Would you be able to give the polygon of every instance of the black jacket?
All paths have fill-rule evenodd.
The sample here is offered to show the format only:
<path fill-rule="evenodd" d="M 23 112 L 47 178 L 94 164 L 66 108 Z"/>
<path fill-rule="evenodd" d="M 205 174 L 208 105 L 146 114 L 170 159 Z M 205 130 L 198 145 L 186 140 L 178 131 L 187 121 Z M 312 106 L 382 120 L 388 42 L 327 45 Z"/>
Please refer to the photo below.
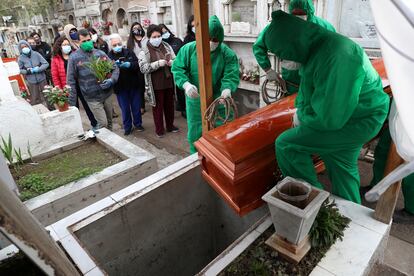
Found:
<path fill-rule="evenodd" d="M 192 42 L 196 40 L 195 35 L 196 34 L 190 33 L 192 34 L 187 34 L 184 39 L 184 44 L 186 44 Z"/>
<path fill-rule="evenodd" d="M 118 53 L 111 51 L 108 54 L 109 58 L 115 61 L 120 59 L 124 62 L 131 62 L 131 66 L 128 68 L 120 68 L 120 74 L 117 82 L 114 86 L 115 93 L 118 93 L 123 90 L 128 89 L 144 89 L 145 83 L 143 74 L 140 72 L 139 67 L 138 60 L 134 52 L 130 51 L 126 48 L 123 48 L 122 52 Z"/>
<path fill-rule="evenodd" d="M 164 41 L 168 43 L 172 48 L 175 54 L 177 55 L 182 46 L 184 45 L 182 40 L 172 35 L 171 35 L 169 39 L 165 40 Z"/>
<path fill-rule="evenodd" d="M 52 50 L 49 44 L 45 42 L 42 41 L 41 44 L 36 46 L 33 50 L 37 52 L 42 55 L 43 58 L 50 64 L 51 62 Z"/>

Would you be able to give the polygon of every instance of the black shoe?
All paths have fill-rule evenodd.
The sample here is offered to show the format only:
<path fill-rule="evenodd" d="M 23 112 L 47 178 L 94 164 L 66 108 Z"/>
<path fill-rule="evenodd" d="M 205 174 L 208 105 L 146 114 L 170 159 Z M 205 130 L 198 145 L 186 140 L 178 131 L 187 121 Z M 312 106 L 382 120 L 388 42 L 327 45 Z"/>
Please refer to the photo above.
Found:
<path fill-rule="evenodd" d="M 135 127 L 136 131 L 141 132 L 142 132 L 146 129 L 145 128 L 141 126 L 137 126 Z"/>
<path fill-rule="evenodd" d="M 132 133 L 132 129 L 128 130 L 126 130 L 124 131 L 124 135 L 127 136 L 131 134 Z"/>
<path fill-rule="evenodd" d="M 414 225 L 414 214 L 409 213 L 409 212 L 404 209 L 400 210 L 398 210 L 394 212 L 393 218 L 393 222 L 399 224 L 403 224 Z"/>
<path fill-rule="evenodd" d="M 172 129 L 167 130 L 167 132 L 170 132 L 175 133 L 179 132 L 179 128 L 178 128 L 174 126 Z"/>
<path fill-rule="evenodd" d="M 182 117 L 186 119 L 187 119 L 186 112 L 184 111 L 182 111 L 181 114 Z"/>

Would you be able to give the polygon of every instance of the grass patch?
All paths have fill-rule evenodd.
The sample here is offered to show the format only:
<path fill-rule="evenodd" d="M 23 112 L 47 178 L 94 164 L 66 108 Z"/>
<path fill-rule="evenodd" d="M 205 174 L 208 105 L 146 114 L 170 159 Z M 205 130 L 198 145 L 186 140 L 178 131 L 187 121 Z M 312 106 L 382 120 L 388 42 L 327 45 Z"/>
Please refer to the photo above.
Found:
<path fill-rule="evenodd" d="M 64 152 L 52 157 L 39 161 L 38 164 L 25 164 L 12 174 L 19 188 L 21 195 L 21 199 L 24 201 L 32 198 L 66 184 L 83 178 L 121 161 L 121 158 L 96 142 L 91 142 L 74 149 Z"/>

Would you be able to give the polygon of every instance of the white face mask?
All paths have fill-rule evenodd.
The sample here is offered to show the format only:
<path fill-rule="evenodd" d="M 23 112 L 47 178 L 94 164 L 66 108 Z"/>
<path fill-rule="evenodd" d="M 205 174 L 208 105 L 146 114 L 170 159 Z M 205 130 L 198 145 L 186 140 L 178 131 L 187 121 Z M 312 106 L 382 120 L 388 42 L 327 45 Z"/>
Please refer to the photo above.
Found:
<path fill-rule="evenodd" d="M 157 37 L 159 38 L 150 38 L 149 42 L 155 47 L 159 47 L 159 45 L 160 45 L 162 41 L 162 37 Z"/>
<path fill-rule="evenodd" d="M 307 15 L 297 15 L 295 16 L 305 21 L 307 21 Z"/>
<path fill-rule="evenodd" d="M 195 35 L 196 30 L 194 26 L 192 27 L 192 31 Z"/>
<path fill-rule="evenodd" d="M 98 38 L 98 35 L 97 34 L 93 34 L 91 37 L 91 40 L 94 42 L 96 42 Z"/>
<path fill-rule="evenodd" d="M 216 50 L 218 48 L 219 44 L 219 42 L 214 42 L 210 41 L 210 50 L 211 52 Z"/>
<path fill-rule="evenodd" d="M 301 66 L 301 64 L 293 61 L 286 60 L 282 60 L 281 63 L 281 67 L 288 70 L 299 70 Z"/>
<path fill-rule="evenodd" d="M 162 34 L 162 38 L 165 39 L 169 39 L 171 35 L 170 34 L 169 32 L 164 32 L 166 33 Z"/>

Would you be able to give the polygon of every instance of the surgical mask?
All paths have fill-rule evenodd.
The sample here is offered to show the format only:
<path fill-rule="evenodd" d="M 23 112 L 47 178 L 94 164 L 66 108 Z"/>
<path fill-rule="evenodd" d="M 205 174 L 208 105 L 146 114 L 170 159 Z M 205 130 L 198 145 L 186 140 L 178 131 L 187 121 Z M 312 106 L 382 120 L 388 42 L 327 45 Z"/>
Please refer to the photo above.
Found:
<path fill-rule="evenodd" d="M 166 33 L 162 34 L 162 39 L 165 39 L 166 40 L 170 38 L 171 34 L 168 32 L 164 32 Z"/>
<path fill-rule="evenodd" d="M 293 61 L 286 60 L 282 60 L 281 63 L 281 67 L 288 70 L 299 70 L 301 66 L 301 64 Z"/>
<path fill-rule="evenodd" d="M 25 48 L 21 48 L 23 49 L 21 50 L 23 54 L 27 55 L 31 52 L 30 48 L 26 47 Z"/>
<path fill-rule="evenodd" d="M 98 35 L 96 34 L 92 34 L 91 39 L 93 42 L 96 42 L 98 38 Z"/>
<path fill-rule="evenodd" d="M 57 33 L 61 36 L 65 35 L 64 34 L 64 31 L 60 31 Z"/>
<path fill-rule="evenodd" d="M 79 40 L 79 37 L 78 32 L 73 32 L 75 33 L 71 33 L 70 36 L 71 39 L 77 41 Z"/>
<path fill-rule="evenodd" d="M 192 29 L 191 29 L 194 34 L 195 34 L 196 30 L 194 26 L 193 25 Z"/>
<path fill-rule="evenodd" d="M 305 21 L 307 21 L 307 15 L 297 15 L 295 16 Z"/>
<path fill-rule="evenodd" d="M 140 29 L 137 29 L 132 31 L 134 35 L 138 36 L 142 36 L 142 38 L 145 34 L 145 32 L 144 31 Z"/>
<path fill-rule="evenodd" d="M 219 44 L 219 42 L 214 42 L 210 41 L 210 50 L 211 52 L 216 50 L 218 48 Z"/>
<path fill-rule="evenodd" d="M 122 46 L 115 46 L 113 49 L 114 52 L 116 53 L 120 53 L 122 50 Z"/>
<path fill-rule="evenodd" d="M 149 42 L 155 47 L 159 47 L 160 43 L 161 45 L 162 39 L 161 37 L 157 38 L 150 38 Z"/>
<path fill-rule="evenodd" d="M 81 43 L 80 48 L 86 52 L 91 52 L 93 49 L 93 42 L 91 39 L 90 41 L 86 41 Z"/>
<path fill-rule="evenodd" d="M 69 54 L 71 51 L 72 50 L 70 45 L 66 45 L 62 46 L 62 52 L 65 54 Z"/>

